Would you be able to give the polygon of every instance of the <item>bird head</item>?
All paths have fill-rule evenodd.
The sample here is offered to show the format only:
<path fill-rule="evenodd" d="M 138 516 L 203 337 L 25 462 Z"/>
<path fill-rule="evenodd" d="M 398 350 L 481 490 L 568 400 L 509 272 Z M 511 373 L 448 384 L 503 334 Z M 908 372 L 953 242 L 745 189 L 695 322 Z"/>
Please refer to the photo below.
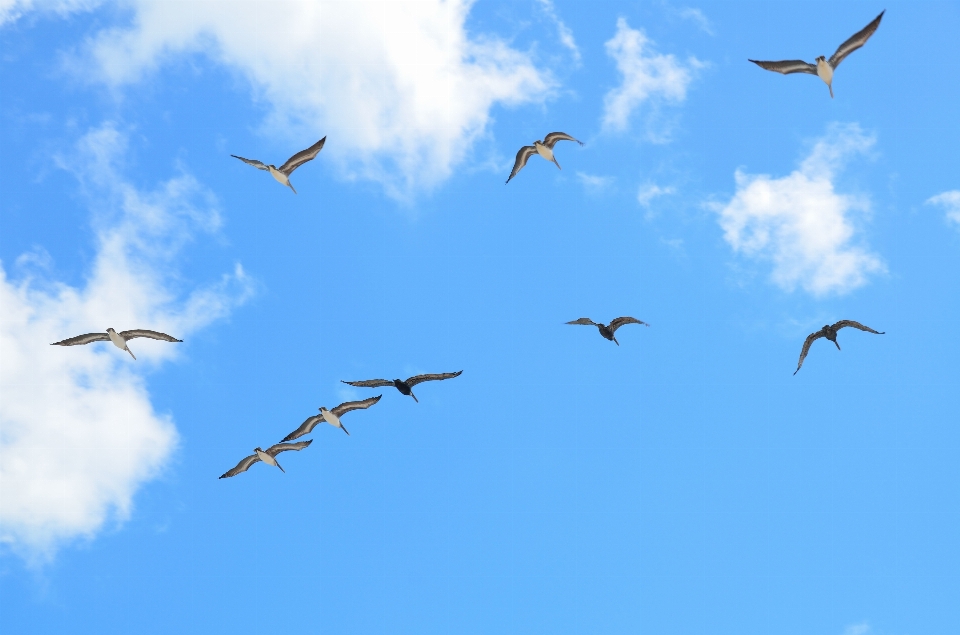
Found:
<path fill-rule="evenodd" d="M 819 62 L 823 62 L 826 60 L 825 56 L 821 55 L 816 58 L 815 61 Z"/>
<path fill-rule="evenodd" d="M 108 333 L 115 333 L 115 330 L 112 328 L 107 328 L 106 331 Z"/>
<path fill-rule="evenodd" d="M 257 447 L 254 449 L 255 453 L 258 452 L 262 452 L 263 450 L 259 447 Z"/>

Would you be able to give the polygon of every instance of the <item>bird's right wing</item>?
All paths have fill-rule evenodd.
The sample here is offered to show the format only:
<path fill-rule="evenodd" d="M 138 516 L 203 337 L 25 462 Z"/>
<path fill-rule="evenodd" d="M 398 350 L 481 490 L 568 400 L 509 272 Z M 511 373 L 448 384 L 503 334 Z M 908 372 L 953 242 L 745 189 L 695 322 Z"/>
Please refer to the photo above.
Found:
<path fill-rule="evenodd" d="M 382 395 L 378 395 L 377 397 L 373 397 L 363 400 L 357 401 L 345 402 L 330 410 L 330 412 L 339 417 L 345 413 L 354 410 L 361 409 L 365 409 L 377 403 L 381 399 Z M 389 385 L 393 385 L 392 381 Z"/>
<path fill-rule="evenodd" d="M 279 453 L 292 450 L 299 451 L 309 446 L 313 441 L 313 439 L 307 441 L 294 443 L 285 443 L 283 442 L 273 445 L 264 452 L 275 458 Z"/>
<path fill-rule="evenodd" d="M 324 421 L 323 417 L 320 415 L 316 415 L 308 418 L 294 431 L 289 434 L 280 443 L 290 441 L 310 433 L 318 424 Z"/>
<path fill-rule="evenodd" d="M 834 324 L 833 326 L 838 329 L 846 327 L 851 327 L 856 328 L 860 330 L 870 332 L 876 334 L 885 334 L 885 332 L 879 332 L 858 322 L 851 320 L 841 320 Z"/>
<path fill-rule="evenodd" d="M 371 380 L 356 381 L 350 382 L 341 380 L 341 382 L 352 386 L 361 387 L 375 387 L 394 386 L 394 381 L 383 379 L 373 379 Z"/>
<path fill-rule="evenodd" d="M 135 330 L 129 330 L 120 332 L 119 335 L 126 340 L 137 338 L 147 338 L 170 342 L 181 342 L 183 341 L 169 335 L 151 330 L 139 329 Z"/>
<path fill-rule="evenodd" d="M 611 332 L 615 332 L 618 328 L 626 324 L 639 324 L 649 326 L 649 324 L 642 321 L 632 317 L 626 316 L 624 317 L 619 317 L 611 321 L 608 327 Z"/>
<path fill-rule="evenodd" d="M 837 51 L 829 58 L 828 62 L 832 68 L 836 68 L 850 53 L 862 47 L 878 28 L 885 11 L 884 10 L 870 23 L 860 31 L 852 36 L 838 47 Z"/>
<path fill-rule="evenodd" d="M 240 160 L 260 170 L 269 171 L 268 166 L 257 160 L 247 159 L 236 155 L 229 155 Z"/>
<path fill-rule="evenodd" d="M 288 159 L 283 165 L 278 168 L 278 171 L 284 173 L 289 177 L 299 166 L 315 158 L 324 146 L 326 136 L 310 147 L 297 153 Z"/>
<path fill-rule="evenodd" d="M 576 320 L 565 323 L 565 324 L 584 325 L 594 325 L 594 326 L 598 325 L 589 318 L 584 317 Z"/>
<path fill-rule="evenodd" d="M 551 149 L 552 149 L 559 140 L 567 140 L 574 141 L 583 147 L 584 143 L 563 132 L 552 132 L 545 136 L 543 140 L 543 145 Z"/>
<path fill-rule="evenodd" d="M 427 374 L 422 374 L 408 378 L 405 382 L 410 388 L 420 383 L 428 381 L 444 380 L 446 379 L 458 377 L 463 371 L 449 373 Z"/>
<path fill-rule="evenodd" d="M 524 167 L 530 157 L 537 153 L 536 146 L 524 146 L 517 152 L 515 164 L 511 173 L 506 182 L 507 183 L 518 174 L 520 170 Z"/>
<path fill-rule="evenodd" d="M 69 346 L 82 345 L 97 341 L 109 341 L 111 337 L 106 333 L 89 333 L 60 341 L 50 345 Z"/>
<path fill-rule="evenodd" d="M 256 453 L 243 459 L 236 466 L 219 477 L 220 479 L 232 477 L 249 469 L 249 467 L 261 460 Z"/>
<path fill-rule="evenodd" d="M 764 69 L 784 74 L 799 73 L 805 73 L 817 75 L 816 65 L 808 63 L 802 60 L 768 61 L 759 61 L 750 59 L 749 61 L 754 63 Z"/>
<path fill-rule="evenodd" d="M 794 374 L 795 375 L 799 370 L 803 362 L 809 351 L 810 347 L 814 341 L 824 336 L 823 330 L 811 334 L 807 337 L 803 345 L 799 359 L 797 369 Z"/>

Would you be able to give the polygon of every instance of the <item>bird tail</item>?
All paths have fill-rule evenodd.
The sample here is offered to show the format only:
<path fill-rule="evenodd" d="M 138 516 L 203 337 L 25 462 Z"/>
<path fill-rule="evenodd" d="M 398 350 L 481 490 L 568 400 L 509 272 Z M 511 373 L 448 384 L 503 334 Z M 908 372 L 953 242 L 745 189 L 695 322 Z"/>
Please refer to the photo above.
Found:
<path fill-rule="evenodd" d="M 613 340 L 619 347 L 619 343 L 616 339 L 614 335 Z"/>
<path fill-rule="evenodd" d="M 839 342 L 834 341 L 834 343 L 838 349 L 839 350 L 841 350 L 841 348 L 838 343 Z"/>
<path fill-rule="evenodd" d="M 830 84 L 828 84 L 828 86 L 830 93 L 831 98 L 834 98 L 834 95 L 832 89 L 832 83 Z"/>
<path fill-rule="evenodd" d="M 126 348 L 127 352 L 132 356 L 135 361 L 136 359 L 136 357 L 135 356 L 129 348 Z"/>
<path fill-rule="evenodd" d="M 557 161 L 555 157 L 553 158 L 553 162 L 557 165 L 558 169 L 562 169 L 558 162 Z"/>
<path fill-rule="evenodd" d="M 343 431 L 349 436 L 350 434 L 346 428 L 341 423 L 340 426 Z"/>
<path fill-rule="evenodd" d="M 415 395 L 414 395 L 411 390 L 411 397 L 413 397 L 415 401 L 415 402 L 419 403 L 419 402 Z"/>
<path fill-rule="evenodd" d="M 288 179 L 288 183 L 287 183 L 290 188 L 294 193 L 294 194 L 298 194 L 297 193 L 295 189 Z"/>
<path fill-rule="evenodd" d="M 281 469 L 282 472 L 285 473 L 285 471 L 279 463 L 278 461 L 276 464 L 279 469 Z"/>

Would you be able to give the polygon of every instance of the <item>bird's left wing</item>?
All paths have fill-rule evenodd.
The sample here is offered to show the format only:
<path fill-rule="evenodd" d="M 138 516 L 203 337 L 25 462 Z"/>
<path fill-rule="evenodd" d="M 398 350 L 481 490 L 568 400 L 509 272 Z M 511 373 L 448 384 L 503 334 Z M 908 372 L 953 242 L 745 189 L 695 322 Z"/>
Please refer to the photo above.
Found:
<path fill-rule="evenodd" d="M 315 158 L 324 146 L 326 136 L 311 147 L 297 153 L 288 159 L 278 170 L 288 176 L 301 165 Z"/>
<path fill-rule="evenodd" d="M 378 396 L 359 401 L 345 402 L 330 410 L 330 412 L 339 417 L 345 413 L 354 410 L 361 409 L 365 409 L 377 403 L 381 399 L 382 395 L 378 395 Z"/>
<path fill-rule="evenodd" d="M 860 330 L 869 332 L 877 334 L 885 334 L 885 332 L 881 332 L 877 331 L 858 322 L 851 320 L 842 320 L 833 325 L 838 329 L 846 327 L 851 327 L 856 328 Z"/>
<path fill-rule="evenodd" d="M 642 321 L 632 317 L 627 316 L 623 317 L 619 317 L 611 321 L 608 327 L 613 333 L 620 327 L 626 324 L 639 324 L 649 326 L 649 324 Z"/>
<path fill-rule="evenodd" d="M 136 329 L 119 332 L 121 333 L 118 334 L 126 340 L 138 338 L 147 338 L 171 342 L 181 342 L 183 341 L 169 335 L 151 330 Z"/>
<path fill-rule="evenodd" d="M 530 157 L 537 153 L 536 146 L 523 146 L 518 152 L 516 157 L 515 164 L 511 173 L 506 182 L 507 183 L 518 174 L 521 169 L 525 166 Z"/>
<path fill-rule="evenodd" d="M 82 345 L 97 341 L 109 341 L 111 337 L 106 333 L 90 333 L 70 338 L 51 344 L 52 345 L 67 346 Z"/>
<path fill-rule="evenodd" d="M 808 63 L 802 60 L 768 61 L 759 61 L 750 59 L 749 61 L 754 63 L 764 69 L 785 74 L 800 73 L 817 74 L 816 65 Z"/>
<path fill-rule="evenodd" d="M 457 372 L 452 373 L 424 374 L 411 377 L 404 382 L 411 388 L 412 387 L 420 383 L 428 381 L 443 380 L 459 376 L 463 372 L 462 370 Z"/>
<path fill-rule="evenodd" d="M 279 453 L 292 450 L 299 451 L 309 446 L 313 441 L 313 439 L 307 441 L 294 443 L 285 443 L 283 442 L 273 445 L 264 452 L 275 458 Z"/>
<path fill-rule="evenodd" d="M 836 68 L 850 53 L 862 47 L 877 29 L 885 12 L 885 9 L 869 24 L 838 47 L 837 51 L 829 58 L 828 62 L 832 68 Z"/>
<path fill-rule="evenodd" d="M 553 148 L 558 141 L 565 140 L 574 141 L 583 147 L 584 143 L 563 132 L 552 132 L 545 136 L 542 144 L 551 149 Z"/>
<path fill-rule="evenodd" d="M 315 415 L 306 419 L 297 429 L 286 436 L 281 443 L 290 441 L 310 433 L 316 426 L 324 421 L 323 417 L 320 415 Z"/>
<path fill-rule="evenodd" d="M 244 458 L 234 467 L 219 477 L 220 479 L 232 477 L 247 470 L 250 466 L 261 460 L 257 454 L 252 455 Z"/>
<path fill-rule="evenodd" d="M 350 382 L 341 380 L 342 383 L 357 387 L 373 387 L 394 386 L 394 381 L 383 379 L 373 379 L 371 380 L 354 381 Z"/>
<path fill-rule="evenodd" d="M 253 160 L 244 158 L 236 155 L 230 155 L 260 170 L 269 171 L 269 168 L 263 163 L 257 160 Z"/>
<path fill-rule="evenodd" d="M 824 336 L 824 331 L 820 330 L 809 335 L 804 342 L 799 359 L 797 368 L 794 375 L 798 372 L 802 365 L 804 360 L 808 353 L 811 345 L 816 340 Z"/>
<path fill-rule="evenodd" d="M 584 317 L 576 320 L 565 323 L 565 324 L 582 325 L 594 325 L 594 326 L 598 325 L 589 318 Z"/>

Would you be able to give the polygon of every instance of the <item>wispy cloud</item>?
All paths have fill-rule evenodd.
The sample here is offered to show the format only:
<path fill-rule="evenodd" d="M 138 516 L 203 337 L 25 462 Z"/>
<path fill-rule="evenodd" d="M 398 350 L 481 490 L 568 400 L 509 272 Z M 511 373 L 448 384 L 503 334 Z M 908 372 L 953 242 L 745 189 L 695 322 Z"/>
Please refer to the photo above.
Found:
<path fill-rule="evenodd" d="M 704 65 L 691 56 L 686 63 L 680 62 L 672 55 L 657 54 L 654 50 L 654 43 L 640 30 L 630 28 L 624 18 L 618 18 L 617 31 L 613 38 L 605 43 L 608 55 L 614 59 L 622 77 L 622 84 L 606 94 L 604 101 L 603 127 L 608 130 L 619 131 L 627 129 L 634 112 L 644 103 L 650 101 L 655 103 L 665 101 L 677 103 L 684 101 L 695 71 Z"/>
<path fill-rule="evenodd" d="M 867 213 L 870 209 L 869 201 L 859 197 L 836 193 L 834 180 L 850 157 L 870 151 L 876 139 L 862 132 L 859 126 L 833 124 L 797 169 L 786 177 L 772 178 L 767 175 L 748 175 L 737 169 L 735 176 L 738 191 L 728 203 L 708 205 L 718 213 L 725 239 L 735 251 L 756 259 L 773 262 L 771 279 L 784 290 L 792 290 L 798 286 L 817 296 L 833 293 L 845 293 L 866 283 L 869 275 L 886 269 L 881 260 L 866 247 L 855 243 L 854 212 Z"/>
<path fill-rule="evenodd" d="M 0 0 L 0 26 L 15 21 L 27 13 L 38 11 L 53 13 L 64 15 L 77 11 L 90 9 L 100 4 L 104 0 Z"/>
<path fill-rule="evenodd" d="M 714 31 L 710 22 L 700 9 L 687 7 L 679 11 L 679 16 L 683 19 L 690 20 L 696 24 L 703 31 L 709 35 L 715 35 Z"/>
<path fill-rule="evenodd" d="M 100 211 L 93 219 L 98 251 L 84 285 L 76 287 L 44 278 L 49 258 L 41 248 L 17 262 L 31 272 L 14 281 L 0 263 L 0 348 L 4 352 L 0 360 L 0 491 L 0 543 L 34 563 L 50 559 L 59 547 L 73 539 L 94 536 L 108 520 L 122 521 L 130 515 L 135 491 L 161 472 L 178 442 L 172 416 L 154 411 L 142 372 L 183 354 L 183 346 L 137 339 L 136 363 L 109 344 L 67 348 L 51 347 L 50 343 L 70 336 L 107 329 L 150 328 L 185 339 L 210 322 L 226 315 L 252 293 L 252 282 L 239 264 L 214 284 L 182 294 L 174 287 L 175 257 L 198 231 L 215 231 L 220 221 L 213 196 L 190 176 L 177 176 L 151 191 L 140 191 L 124 181 L 120 167 L 126 137 L 110 124 L 86 134 L 67 164 L 77 166 L 77 174 Z"/>
<path fill-rule="evenodd" d="M 870 626 L 866 623 L 859 624 L 848 626 L 845 630 L 843 635 L 866 635 L 870 630 Z"/>
<path fill-rule="evenodd" d="M 658 197 L 666 195 L 673 195 L 677 190 L 671 186 L 663 187 L 649 182 L 640 186 L 637 197 L 639 204 L 645 207 L 649 208 L 652 200 Z"/>
<path fill-rule="evenodd" d="M 581 59 L 581 55 L 574 38 L 572 32 L 558 16 L 552 0 L 539 0 L 539 4 L 546 15 L 555 25 L 557 29 L 557 35 L 562 45 L 568 49 L 574 58 L 575 62 L 579 63 Z"/>
<path fill-rule="evenodd" d="M 960 225 L 960 190 L 951 190 L 932 197 L 926 201 L 926 203 L 940 206 L 946 209 L 946 218 L 953 223 Z"/>
<path fill-rule="evenodd" d="M 578 179 L 584 187 L 594 190 L 602 190 L 611 186 L 614 182 L 614 178 L 610 176 L 593 175 L 577 171 L 576 175 Z"/>
<path fill-rule="evenodd" d="M 200 53 L 241 73 L 270 108 L 265 127 L 271 135 L 285 137 L 284 146 L 330 134 L 322 159 L 337 165 L 343 178 L 376 180 L 390 195 L 404 199 L 440 184 L 471 155 L 473 144 L 486 133 L 493 106 L 543 102 L 555 87 L 549 73 L 536 67 L 528 54 L 491 35 L 467 33 L 466 22 L 472 3 L 468 0 L 426 0 L 415 2 L 318 2 L 303 0 L 284 2 L 280 11 L 272 1 L 233 3 L 228 12 L 220 2 L 196 2 L 186 12 L 181 5 L 163 0 L 130 0 L 133 18 L 130 27 L 103 29 L 88 41 L 81 55 L 67 55 L 78 72 L 116 87 L 139 81 L 174 55 Z M 557 19 L 562 43 L 576 51 L 571 32 Z"/>

